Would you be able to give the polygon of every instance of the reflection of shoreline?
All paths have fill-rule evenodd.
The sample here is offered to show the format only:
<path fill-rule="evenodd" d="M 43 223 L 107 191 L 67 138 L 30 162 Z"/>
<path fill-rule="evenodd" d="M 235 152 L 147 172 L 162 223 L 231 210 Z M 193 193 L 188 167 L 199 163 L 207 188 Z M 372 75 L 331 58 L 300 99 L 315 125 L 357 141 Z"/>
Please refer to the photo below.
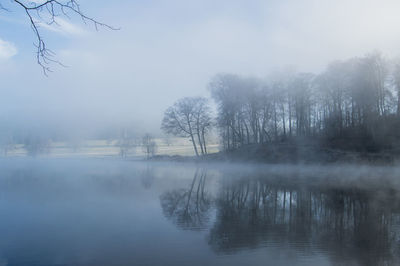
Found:
<path fill-rule="evenodd" d="M 397 226 L 400 222 L 400 196 L 398 192 L 384 185 L 373 192 L 356 186 L 330 183 L 325 186 L 323 181 L 311 183 L 315 179 L 302 177 L 301 182 L 290 182 L 299 177 L 264 176 L 260 174 L 256 177 L 248 177 L 233 173 L 222 178 L 218 193 L 213 199 L 208 192 L 207 184 L 201 188 L 201 179 L 197 170 L 190 187 L 184 190 L 166 192 L 160 199 L 164 214 L 182 229 L 209 229 L 207 242 L 216 253 L 234 253 L 244 249 L 260 248 L 269 245 L 293 246 L 311 252 L 315 249 L 323 250 L 329 254 L 334 263 L 340 263 L 344 261 L 356 261 L 361 265 L 376 265 L 397 263 L 399 259 L 397 240 L 400 236 Z M 213 224 L 199 223 L 201 215 L 195 207 L 201 205 L 197 199 L 198 190 L 209 197 L 206 214 L 213 207 L 216 211 L 216 218 Z M 169 196 L 168 204 L 164 203 Z"/>
<path fill-rule="evenodd" d="M 197 157 L 193 155 L 174 154 L 174 155 L 162 153 L 152 158 L 153 161 L 188 162 L 205 162 L 210 163 L 215 162 L 219 162 L 244 163 L 242 162 L 255 163 L 282 164 L 294 164 L 299 163 L 312 165 L 313 164 L 323 164 L 332 165 L 344 163 L 347 164 L 351 163 L 356 164 L 361 164 L 373 166 L 379 165 L 386 166 L 390 166 L 397 165 L 400 158 L 396 152 L 382 152 L 378 153 L 349 151 L 336 149 L 331 149 L 317 148 L 313 146 L 296 145 L 292 145 L 284 144 L 254 145 L 250 145 L 244 146 L 235 150 L 225 151 L 221 151 L 215 150 L 211 153 Z"/>

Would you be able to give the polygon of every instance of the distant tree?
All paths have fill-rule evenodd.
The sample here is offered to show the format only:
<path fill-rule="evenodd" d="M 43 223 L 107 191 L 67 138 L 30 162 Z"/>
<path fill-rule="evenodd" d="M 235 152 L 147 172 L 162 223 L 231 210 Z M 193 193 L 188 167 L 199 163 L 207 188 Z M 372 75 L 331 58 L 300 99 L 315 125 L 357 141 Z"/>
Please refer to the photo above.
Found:
<path fill-rule="evenodd" d="M 71 136 L 67 141 L 67 146 L 72 149 L 73 152 L 77 152 L 82 146 L 83 145 L 83 141 L 80 137 L 76 136 Z"/>
<path fill-rule="evenodd" d="M 142 147 L 143 151 L 148 159 L 156 153 L 157 149 L 157 145 L 153 137 L 153 136 L 148 133 L 146 133 L 142 139 Z"/>
<path fill-rule="evenodd" d="M 80 5 L 77 0 L 48 0 L 38 1 L 14 0 L 10 0 L 8 5 L 4 4 L 5 0 L 0 2 L 0 11 L 12 12 L 12 8 L 9 6 L 17 6 L 22 9 L 25 13 L 36 38 L 36 59 L 38 64 L 42 67 L 45 74 L 50 71 L 49 64 L 52 63 L 62 64 L 54 58 L 55 53 L 47 48 L 46 44 L 41 33 L 41 24 L 54 25 L 58 25 L 57 17 L 64 17 L 69 19 L 73 15 L 77 16 L 85 23 L 92 23 L 97 31 L 99 27 L 103 27 L 114 30 L 117 29 L 86 15 L 81 9 Z"/>
<path fill-rule="evenodd" d="M 296 121 L 296 136 L 308 136 L 311 134 L 312 116 L 312 88 L 313 74 L 307 73 L 299 73 L 293 80 L 291 87 L 294 97 L 294 113 Z"/>
<path fill-rule="evenodd" d="M 200 150 L 202 154 L 206 153 L 205 136 L 208 131 L 211 127 L 211 118 L 209 112 L 210 111 L 206 99 L 199 97 L 187 97 L 179 100 L 172 106 L 167 109 L 163 117 L 161 128 L 165 133 L 183 137 L 189 137 L 194 149 L 196 156 L 199 156 L 198 145 L 200 146 Z M 196 137 L 198 142 L 196 144 Z"/>
<path fill-rule="evenodd" d="M 23 148 L 26 150 L 28 155 L 33 157 L 42 154 L 46 154 L 50 152 L 51 146 L 51 140 L 45 137 L 41 136 L 30 136 L 26 138 L 25 139 Z"/>
<path fill-rule="evenodd" d="M 224 147 L 229 150 L 239 147 L 245 144 L 256 143 L 261 143 L 270 137 L 267 128 L 267 123 L 271 115 L 271 100 L 269 88 L 266 84 L 263 84 L 258 80 L 254 78 L 243 78 L 236 75 L 228 74 L 219 74 L 212 79 L 209 85 L 212 96 L 218 107 L 218 114 L 217 121 Z"/>
<path fill-rule="evenodd" d="M 399 116 L 400 118 L 400 60 L 396 60 L 395 65 L 394 63 L 393 77 L 393 81 L 397 95 L 397 105 L 396 110 L 397 116 Z"/>
<path fill-rule="evenodd" d="M 163 140 L 166 146 L 167 144 L 168 148 L 171 144 L 172 146 L 172 139 L 170 135 L 166 134 L 163 139 Z"/>
<path fill-rule="evenodd" d="M 15 149 L 16 147 L 16 143 L 13 137 L 14 136 L 6 135 L 4 136 L 2 136 L 0 140 L 0 149 L 5 157 L 6 156 L 7 156 L 9 152 Z"/>
<path fill-rule="evenodd" d="M 132 149 L 135 149 L 137 145 L 136 138 L 134 133 L 133 130 L 126 128 L 122 128 L 124 129 L 121 129 L 119 137 L 117 141 L 116 146 L 120 148 L 119 155 L 122 157 L 126 157 Z"/>

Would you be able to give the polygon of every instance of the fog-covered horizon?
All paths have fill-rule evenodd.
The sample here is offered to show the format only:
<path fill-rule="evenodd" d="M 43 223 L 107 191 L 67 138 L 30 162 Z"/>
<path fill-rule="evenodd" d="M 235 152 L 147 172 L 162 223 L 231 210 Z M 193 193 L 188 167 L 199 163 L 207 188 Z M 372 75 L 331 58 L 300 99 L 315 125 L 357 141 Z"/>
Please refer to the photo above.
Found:
<path fill-rule="evenodd" d="M 310 0 L 298 2 L 288 1 L 204 1 L 198 3 L 182 1 L 149 1 L 145 3 L 126 1 L 79 1 L 85 13 L 111 25 L 122 28 L 117 31 L 102 29 L 97 33 L 90 24 L 86 25 L 75 17 L 70 20 L 60 18 L 57 26 L 42 25 L 42 31 L 48 47 L 56 52 L 56 58 L 68 67 L 51 66 L 53 71 L 47 78 L 35 61 L 34 36 L 23 13 L 8 3 L 12 13 L 0 12 L 0 25 L 0 120 L 3 126 L 26 131 L 70 130 L 89 135 L 96 131 L 119 127 L 135 127 L 138 132 L 149 132 L 160 134 L 160 123 L 165 109 L 183 96 L 210 96 L 206 86 L 214 75 L 222 72 L 264 78 L 273 72 L 290 66 L 298 71 L 319 73 L 332 61 L 361 56 L 377 50 L 387 57 L 395 58 L 399 55 L 400 33 L 398 12 L 400 4 L 394 0 L 382 1 L 320 1 Z"/>

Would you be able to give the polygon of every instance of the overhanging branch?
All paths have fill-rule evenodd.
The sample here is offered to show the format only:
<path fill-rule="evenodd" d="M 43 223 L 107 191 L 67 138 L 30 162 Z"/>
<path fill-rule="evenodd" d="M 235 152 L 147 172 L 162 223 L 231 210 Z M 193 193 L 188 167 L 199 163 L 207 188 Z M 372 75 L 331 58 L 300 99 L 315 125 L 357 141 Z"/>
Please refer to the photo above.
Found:
<path fill-rule="evenodd" d="M 42 68 L 45 75 L 52 71 L 50 67 L 51 63 L 55 63 L 59 65 L 64 66 L 61 62 L 55 59 L 55 53 L 49 49 L 47 47 L 40 30 L 40 23 L 45 23 L 49 25 L 57 24 L 56 18 L 60 16 L 64 16 L 70 19 L 69 12 L 81 18 L 85 24 L 91 23 L 97 31 L 101 27 L 103 27 L 112 30 L 120 30 L 86 15 L 81 11 L 80 6 L 76 0 L 61 1 L 59 0 L 48 0 L 40 4 L 33 2 L 27 2 L 19 0 L 13 0 L 10 2 L 13 2 L 20 6 L 25 12 L 29 20 L 32 29 L 37 39 L 35 45 L 36 49 L 36 58 L 37 62 Z M 9 10 L 0 4 L 0 10 Z"/>

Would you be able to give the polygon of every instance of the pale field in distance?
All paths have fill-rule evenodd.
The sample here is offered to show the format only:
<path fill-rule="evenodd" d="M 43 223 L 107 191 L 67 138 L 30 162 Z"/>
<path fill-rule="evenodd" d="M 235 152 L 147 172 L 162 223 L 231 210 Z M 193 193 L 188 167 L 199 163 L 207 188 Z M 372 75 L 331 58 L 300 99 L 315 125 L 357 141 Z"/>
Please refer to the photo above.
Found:
<path fill-rule="evenodd" d="M 85 140 L 78 144 L 72 145 L 65 142 L 51 142 L 49 152 L 44 154 L 38 156 L 65 157 L 116 157 L 120 156 L 120 149 L 117 144 L 117 140 L 107 141 L 109 140 Z M 168 155 L 193 156 L 195 155 L 192 144 L 187 138 L 169 138 L 169 146 L 165 140 L 166 139 L 159 138 L 154 140 L 157 144 L 157 149 L 155 155 Z M 17 144 L 15 148 L 8 152 L 7 156 L 26 156 L 27 153 L 22 144 Z M 143 152 L 142 146 L 137 146 L 137 147 L 130 149 L 127 157 L 133 157 L 142 158 L 147 155 Z M 214 153 L 219 151 L 219 145 L 215 143 L 211 143 L 207 145 L 207 153 Z"/>

